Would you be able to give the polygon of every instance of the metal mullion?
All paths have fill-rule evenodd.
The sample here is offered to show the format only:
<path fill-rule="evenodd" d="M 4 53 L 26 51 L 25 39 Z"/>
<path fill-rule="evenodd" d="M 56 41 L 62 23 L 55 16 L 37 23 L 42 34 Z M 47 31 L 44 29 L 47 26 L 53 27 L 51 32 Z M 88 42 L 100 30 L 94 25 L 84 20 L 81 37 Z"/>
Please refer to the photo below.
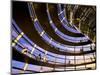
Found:
<path fill-rule="evenodd" d="M 46 59 L 47 51 L 45 49 L 45 53 L 43 58 L 43 62 L 44 62 L 48 61 Z M 43 67 L 42 65 L 40 68 L 40 73 L 42 71 Z M 45 61 L 44 59 L 45 57 Z"/>
<path fill-rule="evenodd" d="M 24 73 L 27 69 L 28 65 L 27 61 L 23 67 L 23 70 L 19 73 Z"/>

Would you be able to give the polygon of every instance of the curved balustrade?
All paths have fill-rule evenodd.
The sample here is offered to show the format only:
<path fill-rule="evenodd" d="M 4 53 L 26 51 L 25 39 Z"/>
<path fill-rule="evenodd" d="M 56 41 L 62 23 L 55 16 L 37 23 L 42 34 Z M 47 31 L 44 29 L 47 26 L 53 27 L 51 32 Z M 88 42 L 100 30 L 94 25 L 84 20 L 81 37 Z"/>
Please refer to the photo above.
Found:
<path fill-rule="evenodd" d="M 23 48 L 27 48 L 28 49 L 28 52 L 32 53 L 30 51 L 34 48 L 27 41 L 26 42 L 24 38 L 20 38 L 19 41 L 17 42 L 16 46 L 14 46 L 18 51 L 22 52 Z M 51 60 L 52 59 L 58 58 L 58 59 L 64 59 L 61 62 L 65 60 L 65 58 L 62 58 L 64 56 L 56 57 L 56 55 L 51 55 L 52 53 L 49 52 L 47 53 L 47 58 L 49 56 L 50 59 L 47 60 Z M 44 52 L 42 52 L 43 50 L 39 50 L 39 49 L 42 49 L 37 46 L 34 50 L 35 53 L 34 53 L 35 55 L 34 56 L 37 56 L 39 53 L 41 53 L 42 57 L 44 56 L 45 51 Z M 12 34 L 14 38 L 15 37 L 16 38 L 15 34 Z M 17 34 L 16 32 L 12 31 Z M 39 49 L 37 49 L 38 47 Z M 69 59 L 70 57 L 68 57 Z M 68 59 L 67 60 L 68 61 Z M 20 30 L 21 31 L 21 30 Z M 25 35 L 24 35 L 25 36 Z M 38 51 L 38 52 L 37 51 Z M 41 53 L 42 52 L 42 53 Z M 37 53 L 38 53 L 38 54 Z M 42 53 L 43 53 L 43 54 Z M 32 54 L 33 55 L 33 54 Z M 42 58 L 43 59 L 43 58 Z M 73 59 L 74 60 L 74 59 Z M 63 64 L 64 64 L 64 63 Z"/>
<path fill-rule="evenodd" d="M 47 14 L 44 9 L 44 11 L 42 10 L 42 12 L 41 13 L 44 12 L 44 14 L 42 14 L 44 18 L 46 19 L 44 22 L 41 21 L 41 18 L 38 18 L 40 23 L 43 23 L 41 25 L 44 28 L 44 30 L 46 30 L 48 34 L 49 33 L 50 35 L 53 35 L 52 28 L 50 29 L 50 27 L 49 24 L 47 23 L 49 21 L 47 20 L 48 18 L 46 18 L 47 17 L 47 15 L 44 15 L 44 14 Z M 68 38 L 67 35 L 66 36 L 64 34 L 61 34 L 61 32 L 59 30 L 56 30 L 57 33 L 59 35 L 59 37 L 65 38 L 66 39 L 66 41 L 69 41 L 70 42 L 71 41 L 71 42 L 79 42 L 79 41 L 74 41 L 74 40 L 77 40 L 78 38 L 74 38 L 69 36 Z M 32 5 L 29 5 L 29 9 L 33 9 L 33 12 L 34 12 L 34 8 L 32 8 Z M 31 15 L 30 16 L 32 15 L 35 15 L 30 13 Z M 35 19 L 32 17 L 32 20 Z M 52 33 L 49 32 L 51 30 Z M 73 40 L 69 39 L 72 38 Z M 38 9 L 37 9 L 37 12 L 38 12 Z M 54 31 L 56 28 L 54 28 Z M 82 38 L 79 38 L 79 39 L 82 39 Z M 40 14 L 39 12 L 38 14 Z M 34 17 L 36 18 L 35 16 Z M 48 28 L 46 29 L 46 28 Z M 36 11 L 35 12 L 36 12 Z M 36 13 L 37 14 L 37 13 Z M 38 15 L 37 16 L 38 16 Z M 50 30 L 49 30 L 50 29 Z M 55 35 L 56 36 L 56 35 Z M 84 38 L 83 38 L 84 39 Z"/>
<path fill-rule="evenodd" d="M 93 63 L 95 63 L 95 60 L 91 62 L 85 62 L 86 63 L 72 64 L 71 62 L 70 64 L 58 64 L 58 63 L 55 64 L 54 63 L 52 64 L 52 63 L 48 63 L 48 62 L 42 62 L 42 61 L 34 60 L 33 58 L 31 58 L 24 54 L 21 54 L 21 53 L 17 52 L 19 58 L 20 57 L 20 59 L 14 58 L 14 60 L 21 61 L 24 62 L 25 60 L 24 60 L 23 56 L 26 57 L 26 59 L 30 60 L 28 62 L 29 64 L 40 65 L 40 66 L 47 66 L 47 67 L 52 67 L 53 69 L 55 66 L 56 68 L 65 67 L 66 66 L 66 67 L 70 67 L 73 66 L 74 67 L 74 66 L 80 66 L 80 65 L 88 65 Z M 14 54 L 14 56 L 17 56 Z M 16 53 L 16 52 L 15 52 Z M 24 61 L 23 60 L 24 60 Z M 34 61 L 34 62 L 33 62 Z"/>
<path fill-rule="evenodd" d="M 61 49 L 66 49 L 66 45 L 65 46 L 63 44 L 62 45 L 60 44 L 60 46 L 59 46 L 59 43 L 55 41 L 54 43 L 52 38 L 50 38 L 50 36 L 46 34 L 42 27 L 41 27 L 40 23 L 39 23 L 37 18 L 34 19 L 35 22 L 34 22 L 34 25 L 37 31 L 37 30 L 41 37 L 41 33 L 43 36 L 42 36 L 44 40 L 46 40 L 46 42 L 49 42 L 49 45 L 51 43 L 51 46 L 52 44 L 55 46 L 56 45 L 58 48 L 61 48 Z M 35 15 L 35 11 L 34 11 L 34 15 Z M 64 47 L 60 47 L 60 46 L 64 46 Z M 51 40 L 51 42 L 49 42 Z M 42 34 L 43 31 L 43 34 Z M 52 40 L 51 39 L 52 39 Z"/>
<path fill-rule="evenodd" d="M 64 7 L 61 8 L 61 4 L 59 4 L 58 7 L 58 15 L 60 19 L 60 17 L 63 18 L 65 17 L 64 21 L 62 22 L 65 23 L 64 27 L 67 29 L 67 27 L 68 26 L 73 29 L 77 31 L 78 33 L 82 33 L 81 32 L 75 25 L 70 25 L 66 17 L 66 10 L 63 4 L 62 6 Z M 68 25 L 66 26 L 66 23 Z M 61 17 L 60 15 L 61 13 Z M 63 12 L 62 13 L 62 11 L 63 11 Z"/>
<path fill-rule="evenodd" d="M 90 53 L 95 51 L 87 51 L 87 52 L 83 52 L 82 53 L 80 51 L 77 52 L 76 50 L 76 53 L 72 51 L 58 51 L 58 50 L 56 50 L 54 48 L 50 48 L 50 49 L 45 49 L 46 50 L 58 54 L 66 55 L 67 54 L 67 55 L 81 55 L 81 54 L 84 54 L 84 53 L 87 54 L 87 53 Z M 34 46 L 34 44 L 32 45 L 32 42 L 31 41 L 29 41 L 29 39 L 27 39 L 28 41 L 30 42 L 31 45 Z M 26 38 L 25 35 L 22 36 Z M 16 30 L 18 30 L 17 28 Z M 17 25 L 16 25 L 15 28 Z M 18 27 L 17 27 L 18 28 Z M 43 50 L 43 49 L 42 50 Z M 66 53 L 65 53 L 66 52 Z"/>
<path fill-rule="evenodd" d="M 96 57 L 96 53 L 95 55 L 96 49 L 95 51 L 95 46 L 91 46 L 94 44 L 89 44 L 85 45 L 75 46 L 62 44 L 54 40 L 54 38 L 51 38 L 43 27 L 44 26 L 39 23 L 40 22 L 32 8 L 28 8 L 27 5 L 25 8 L 28 10 L 21 12 L 24 14 L 18 14 L 25 17 L 17 17 L 19 18 L 14 17 L 14 20 L 15 18 L 16 22 L 13 20 L 12 21 L 12 32 L 11 30 L 12 44 L 11 42 L 13 52 L 12 57 L 12 68 L 13 74 L 33 73 L 48 72 L 58 71 L 73 70 L 78 70 L 85 69 L 83 70 L 90 69 L 95 69 Z M 54 27 L 55 32 L 60 38 L 74 42 L 79 42 L 79 39 L 78 39 L 74 41 L 71 39 L 67 39 L 70 38 L 66 36 L 61 34 L 58 30 L 56 26 L 57 25 L 52 25 L 52 30 Z M 31 3 L 28 3 L 28 6 L 33 7 L 32 5 L 32 1 Z M 80 35 L 79 34 L 77 38 L 79 38 Z M 50 22 L 52 19 L 49 18 Z M 25 26 L 25 25 L 29 25 L 30 26 Z M 24 10 L 26 9 L 20 8 Z M 18 25 L 15 23 L 17 22 L 18 24 Z M 48 16 L 50 16 L 49 13 Z M 22 19 L 26 18 L 25 19 L 25 20 Z M 27 22 L 25 21 L 26 19 L 27 21 Z M 83 41 L 82 41 L 80 42 L 85 42 Z M 17 9 L 15 10 L 18 11 Z M 34 27 L 33 25 L 34 22 Z M 82 37 L 83 38 L 86 36 Z M 20 5 L 19 7 L 21 7 Z M 62 10 L 61 8 L 60 10 Z M 19 12 L 15 12 L 17 13 Z M 61 17 L 63 17 L 62 15 Z M 31 35 L 30 33 L 31 31 Z M 27 28 L 28 27 L 30 28 Z"/>
<path fill-rule="evenodd" d="M 48 4 L 49 11 L 51 18 L 55 25 L 60 31 L 69 36 L 76 37 L 83 37 L 85 36 L 81 33 L 74 33 L 68 30 L 64 27 L 62 25 L 59 19 L 58 14 L 57 6 Z"/>
<path fill-rule="evenodd" d="M 61 4 L 60 4 L 56 7 L 58 7 L 58 16 L 63 26 L 67 29 L 68 29 L 68 27 L 72 28 L 72 29 L 77 31 L 75 32 L 81 33 L 81 31 L 74 25 L 69 25 L 69 23 L 66 18 L 65 15 L 66 11 L 65 13 L 65 8 L 63 8 L 65 7 L 61 8 Z M 88 39 L 90 38 L 88 36 L 84 34 L 84 36 Z M 64 5 L 63 4 L 63 6 L 64 6 Z M 83 38 L 83 40 L 84 40 L 84 39 Z"/>
<path fill-rule="evenodd" d="M 56 58 L 56 60 L 58 60 L 58 61 L 51 61 L 51 58 L 47 60 L 47 63 L 53 64 L 56 63 L 56 65 L 61 65 L 61 64 L 65 64 L 65 60 L 64 59 L 61 62 Z M 84 63 L 84 60 L 83 59 L 77 59 L 77 61 L 79 61 L 80 63 L 77 64 L 81 64 L 83 60 L 83 63 Z M 91 60 L 89 60 L 91 58 L 87 59 L 85 61 L 88 60 L 88 62 L 85 62 L 85 63 L 92 62 Z M 16 48 L 18 51 L 21 51 L 21 48 L 16 47 Z M 35 58 L 33 57 L 32 58 L 34 58 L 36 61 L 38 56 L 35 56 Z M 68 60 L 68 59 L 66 61 L 70 61 L 70 62 L 75 59 Z M 36 53 L 36 55 L 38 55 L 38 53 L 36 51 L 34 54 Z M 41 60 L 38 60 L 38 61 L 41 61 L 44 62 L 44 61 Z M 32 54 L 32 56 L 34 55 Z M 68 62 L 66 64 L 68 64 Z M 74 63 L 72 63 L 73 65 Z M 95 61 L 95 60 L 92 60 Z M 42 59 L 44 59 L 42 58 Z M 43 57 L 43 56 L 42 56 Z M 71 64 L 71 63 L 70 63 Z"/>
<path fill-rule="evenodd" d="M 34 22 L 34 25 L 36 29 L 40 35 L 44 39 L 44 41 L 49 42 L 49 44 L 54 45 L 54 47 L 57 47 L 61 49 L 63 49 L 66 50 L 66 45 L 63 44 L 61 45 L 59 42 L 55 41 L 44 31 L 40 24 L 39 24 L 38 20 Z M 43 31 L 43 35 L 41 35 Z M 60 47 L 60 46 L 64 46 L 64 47 Z M 51 43 L 49 42 L 51 40 Z M 52 40 L 51 39 L 52 39 Z M 60 45 L 59 45 L 60 44 Z"/>
<path fill-rule="evenodd" d="M 15 47 L 18 51 L 22 52 L 23 48 L 27 48 L 29 53 L 32 50 L 32 47 L 31 46 L 29 46 L 29 44 L 27 42 L 25 42 L 25 40 L 19 40 L 19 41 Z M 47 60 L 52 60 L 52 59 L 58 58 L 58 59 L 63 59 L 61 62 L 65 60 L 65 58 L 60 58 L 64 56 L 61 56 L 59 58 L 58 57 L 55 57 L 56 55 L 50 55 L 49 53 L 47 53 L 47 57 L 51 58 Z M 41 55 L 43 57 L 44 56 L 44 52 L 42 52 L 42 51 L 35 48 L 34 55 L 36 57 L 37 55 L 41 53 Z M 71 60 L 74 60 L 74 59 L 71 59 Z M 70 58 L 69 56 L 68 58 Z M 27 44 L 25 45 L 25 44 Z M 39 53 L 37 54 L 37 53 Z M 68 61 L 68 59 L 67 60 Z M 22 39 L 22 38 L 21 38 Z M 38 50 L 38 51 L 37 50 Z M 41 52 L 40 51 L 41 51 Z M 42 53 L 41 52 L 42 52 Z M 42 54 L 43 53 L 43 54 Z M 52 53 L 51 53 L 52 54 Z M 32 54 L 33 55 L 33 54 Z M 43 59 L 43 58 L 42 58 Z"/>
<path fill-rule="evenodd" d="M 66 29 L 71 31 L 72 32 L 76 33 L 80 33 L 78 29 L 77 31 L 73 24 L 72 26 L 70 25 L 69 24 L 65 16 L 65 9 L 66 8 L 62 9 L 60 3 L 58 6 L 57 4 L 58 12 L 58 16 L 62 24 L 62 27 L 63 25 Z"/>
<path fill-rule="evenodd" d="M 58 10 L 58 14 L 59 18 L 62 23 L 62 24 L 67 30 L 68 28 L 71 29 L 73 31 L 75 31 L 75 33 L 81 33 L 75 25 L 70 25 L 66 18 L 65 13 L 65 8 L 63 8 L 65 7 L 61 8 L 61 4 L 60 4 L 58 5 L 57 6 Z M 64 6 L 64 5 L 63 4 L 63 6 Z"/>
<path fill-rule="evenodd" d="M 70 53 L 70 52 L 74 54 L 74 52 L 68 51 L 64 51 L 69 53 Z M 52 48 L 51 51 L 52 52 L 55 52 L 56 53 L 56 50 L 53 49 L 55 51 L 52 51 Z M 83 54 L 79 52 L 81 51 L 78 51 L 78 54 L 81 54 Z M 57 53 L 60 52 L 61 54 L 63 53 L 59 51 Z M 77 49 L 76 52 L 77 54 Z M 64 52 L 63 54 L 65 54 Z"/>
<path fill-rule="evenodd" d="M 26 70 L 24 71 L 23 66 L 26 64 L 24 63 L 19 61 L 13 60 L 12 61 L 12 70 L 14 74 L 18 74 L 21 73 L 19 74 L 23 73 L 23 70 L 24 72 L 25 73 L 34 73 L 35 71 L 36 70 L 32 71 L 34 70 Z M 16 65 L 15 66 L 15 64 L 16 64 Z"/>
<path fill-rule="evenodd" d="M 50 16 L 49 9 L 48 8 L 48 4 L 47 7 L 47 13 L 49 21 L 52 27 L 55 31 L 56 34 L 60 37 L 67 41 L 76 42 L 85 41 L 90 40 L 86 38 L 88 37 L 73 37 L 66 35 L 59 30 L 57 28 L 53 22 Z"/>

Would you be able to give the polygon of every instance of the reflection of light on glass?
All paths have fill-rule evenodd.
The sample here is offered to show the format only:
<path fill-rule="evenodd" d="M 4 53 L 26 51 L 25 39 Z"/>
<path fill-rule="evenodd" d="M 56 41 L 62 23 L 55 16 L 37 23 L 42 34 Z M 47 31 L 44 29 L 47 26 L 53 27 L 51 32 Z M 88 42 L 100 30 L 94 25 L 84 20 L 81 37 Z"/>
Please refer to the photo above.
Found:
<path fill-rule="evenodd" d="M 88 68 L 96 69 L 94 68 L 96 68 L 95 64 L 96 65 L 94 62 L 93 64 L 89 64 L 85 66 Z"/>

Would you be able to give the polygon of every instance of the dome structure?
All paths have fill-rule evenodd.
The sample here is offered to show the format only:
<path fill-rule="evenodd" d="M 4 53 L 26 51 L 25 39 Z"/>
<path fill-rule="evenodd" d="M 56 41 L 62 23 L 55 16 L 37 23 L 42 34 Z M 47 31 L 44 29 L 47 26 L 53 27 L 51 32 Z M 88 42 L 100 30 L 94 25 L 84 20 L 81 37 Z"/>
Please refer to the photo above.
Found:
<path fill-rule="evenodd" d="M 13 1 L 12 4 L 12 10 L 11 29 L 11 36 L 12 40 L 11 44 L 12 48 L 12 74 L 34 73 L 53 72 L 71 71 L 82 70 L 95 70 L 96 68 L 96 7 L 94 6 L 79 5 L 61 4 L 47 3 L 29 2 Z"/>

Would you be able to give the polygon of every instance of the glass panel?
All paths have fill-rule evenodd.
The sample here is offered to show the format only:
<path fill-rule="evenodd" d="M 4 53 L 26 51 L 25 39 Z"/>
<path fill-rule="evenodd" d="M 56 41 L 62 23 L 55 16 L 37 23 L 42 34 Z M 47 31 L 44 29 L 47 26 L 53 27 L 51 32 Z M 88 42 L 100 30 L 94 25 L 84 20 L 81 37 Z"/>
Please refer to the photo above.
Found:
<path fill-rule="evenodd" d="M 85 69 L 85 65 L 81 66 L 76 66 L 76 69 L 79 70 L 84 70 Z"/>
<path fill-rule="evenodd" d="M 23 68 L 25 64 L 25 63 L 19 61 L 13 60 L 12 63 L 12 67 Z"/>

